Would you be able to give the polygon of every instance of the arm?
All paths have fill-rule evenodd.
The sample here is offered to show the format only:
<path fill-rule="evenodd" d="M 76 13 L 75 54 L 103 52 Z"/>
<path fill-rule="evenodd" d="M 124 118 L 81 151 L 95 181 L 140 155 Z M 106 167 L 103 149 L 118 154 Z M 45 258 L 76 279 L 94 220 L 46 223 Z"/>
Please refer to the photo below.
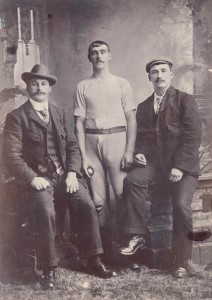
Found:
<path fill-rule="evenodd" d="M 121 167 L 122 169 L 127 168 L 132 164 L 133 160 L 134 147 L 135 145 L 136 135 L 137 127 L 135 115 L 135 110 L 132 110 L 127 112 L 126 111 L 125 115 L 127 123 L 127 142 L 125 152 L 122 158 L 121 165 Z"/>
<path fill-rule="evenodd" d="M 23 158 L 23 138 L 24 140 L 23 131 L 21 125 L 21 121 L 19 117 L 15 116 L 11 113 L 9 113 L 6 118 L 4 130 L 3 141 L 3 153 L 5 165 L 10 174 L 16 178 L 19 181 L 25 184 L 31 184 L 32 181 L 37 175 L 28 165 Z"/>
<path fill-rule="evenodd" d="M 91 177 L 88 172 L 88 167 L 92 167 L 91 163 L 90 162 L 87 157 L 85 147 L 85 129 L 84 127 L 85 117 L 83 117 L 79 116 L 81 117 L 76 117 L 76 134 L 78 139 L 80 152 L 81 152 L 82 160 L 82 166 L 85 173 L 87 177 Z"/>
<path fill-rule="evenodd" d="M 64 112 L 63 123 L 64 129 L 67 135 L 66 138 L 66 144 L 65 148 L 66 154 L 66 168 L 67 174 L 65 182 L 66 184 L 66 192 L 69 193 L 73 193 L 79 190 L 79 183 L 77 177 L 77 175 L 81 177 L 81 159 L 78 142 L 74 132 L 74 119 L 73 115 L 69 112 Z"/>
<path fill-rule="evenodd" d="M 191 95 L 187 95 L 181 100 L 180 121 L 181 129 L 180 142 L 178 147 L 175 152 L 173 159 L 173 168 L 176 168 L 182 171 L 190 172 L 198 160 L 200 143 L 201 143 L 201 123 L 197 105 L 195 101 Z"/>
<path fill-rule="evenodd" d="M 28 183 L 34 188 L 38 190 L 46 189 L 49 185 L 49 182 L 45 178 L 39 177 L 37 175 L 28 165 L 23 158 L 23 144 L 24 136 L 23 132 L 19 118 L 11 114 L 8 114 L 6 120 L 4 130 L 3 154 L 4 156 L 6 167 L 11 175 L 15 177 L 19 181 L 23 184 Z"/>

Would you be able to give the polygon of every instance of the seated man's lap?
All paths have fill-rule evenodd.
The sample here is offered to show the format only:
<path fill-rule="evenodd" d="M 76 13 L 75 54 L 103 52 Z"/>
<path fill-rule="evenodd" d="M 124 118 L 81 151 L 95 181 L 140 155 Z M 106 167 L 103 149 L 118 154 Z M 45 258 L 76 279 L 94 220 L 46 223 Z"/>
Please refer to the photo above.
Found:
<path fill-rule="evenodd" d="M 156 184 L 161 182 L 164 178 L 165 177 L 157 166 L 154 166 L 154 165 L 150 163 L 145 166 L 137 167 L 136 167 L 128 173 L 128 174 L 124 180 L 125 185 L 126 184 L 129 183 L 133 183 L 137 185 L 144 186 L 146 186 Z"/>

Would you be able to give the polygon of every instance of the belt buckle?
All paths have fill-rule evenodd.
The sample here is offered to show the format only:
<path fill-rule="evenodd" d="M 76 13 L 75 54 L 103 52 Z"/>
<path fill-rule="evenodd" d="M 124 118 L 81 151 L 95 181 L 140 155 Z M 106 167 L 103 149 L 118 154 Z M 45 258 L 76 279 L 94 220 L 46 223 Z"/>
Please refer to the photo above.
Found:
<path fill-rule="evenodd" d="M 110 129 L 104 129 L 102 130 L 103 134 L 110 134 L 110 132 L 111 134 Z"/>

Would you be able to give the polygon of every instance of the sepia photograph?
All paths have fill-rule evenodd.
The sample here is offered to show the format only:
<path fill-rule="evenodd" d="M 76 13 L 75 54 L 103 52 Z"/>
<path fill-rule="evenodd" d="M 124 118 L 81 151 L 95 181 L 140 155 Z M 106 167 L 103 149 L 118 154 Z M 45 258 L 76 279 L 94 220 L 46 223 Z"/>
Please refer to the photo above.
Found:
<path fill-rule="evenodd" d="M 0 217 L 0 300 L 43 300 L 47 299 L 60 300 L 134 300 L 189 300 L 212 299 L 212 0 L 0 0 Z"/>

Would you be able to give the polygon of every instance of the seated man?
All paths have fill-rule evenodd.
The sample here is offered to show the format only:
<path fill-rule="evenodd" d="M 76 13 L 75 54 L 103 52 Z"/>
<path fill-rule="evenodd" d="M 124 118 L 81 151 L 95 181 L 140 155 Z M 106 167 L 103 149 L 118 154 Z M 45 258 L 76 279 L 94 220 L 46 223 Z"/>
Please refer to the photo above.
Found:
<path fill-rule="evenodd" d="M 165 186 L 172 200 L 173 210 L 173 238 L 172 242 L 173 262 L 173 275 L 177 278 L 196 275 L 190 264 L 192 246 L 192 242 L 189 236 L 192 231 L 192 214 L 191 203 L 200 172 L 198 152 L 201 139 L 201 125 L 197 105 L 192 96 L 176 89 L 170 85 L 173 77 L 172 66 L 173 64 L 170 58 L 159 58 L 151 61 L 146 65 L 146 69 L 149 79 L 152 83 L 154 88 L 154 93 L 146 100 L 138 105 L 137 114 L 137 126 L 136 155 L 134 161 L 137 166 L 128 174 L 124 181 L 124 188 L 125 230 L 131 237 L 128 246 L 121 249 L 121 254 L 128 255 L 134 254 L 139 248 L 145 248 L 145 240 L 146 228 L 144 212 L 146 198 L 147 198 L 146 187 L 157 184 Z"/>
<path fill-rule="evenodd" d="M 104 278 L 108 278 L 117 274 L 104 266 L 99 255 L 103 253 L 102 243 L 100 237 L 98 219 L 94 205 L 89 195 L 86 183 L 81 174 L 81 159 L 76 139 L 72 125 L 71 115 L 49 103 L 49 94 L 51 90 L 51 86 L 55 84 L 57 79 L 51 75 L 45 65 L 35 65 L 30 72 L 26 72 L 22 74 L 22 78 L 26 83 L 29 96 L 29 100 L 17 109 L 7 115 L 4 131 L 4 156 L 6 167 L 12 176 L 16 178 L 18 184 L 25 194 L 26 203 L 33 217 L 33 220 L 37 234 L 37 242 L 36 246 L 38 262 L 38 268 L 43 270 L 43 275 L 40 280 L 41 285 L 46 289 L 54 286 L 55 269 L 57 265 L 57 260 L 55 250 L 55 217 L 54 200 L 56 195 L 62 205 L 67 204 L 78 214 L 78 226 L 79 234 L 84 236 L 84 247 L 87 251 L 88 261 L 88 271 Z"/>

